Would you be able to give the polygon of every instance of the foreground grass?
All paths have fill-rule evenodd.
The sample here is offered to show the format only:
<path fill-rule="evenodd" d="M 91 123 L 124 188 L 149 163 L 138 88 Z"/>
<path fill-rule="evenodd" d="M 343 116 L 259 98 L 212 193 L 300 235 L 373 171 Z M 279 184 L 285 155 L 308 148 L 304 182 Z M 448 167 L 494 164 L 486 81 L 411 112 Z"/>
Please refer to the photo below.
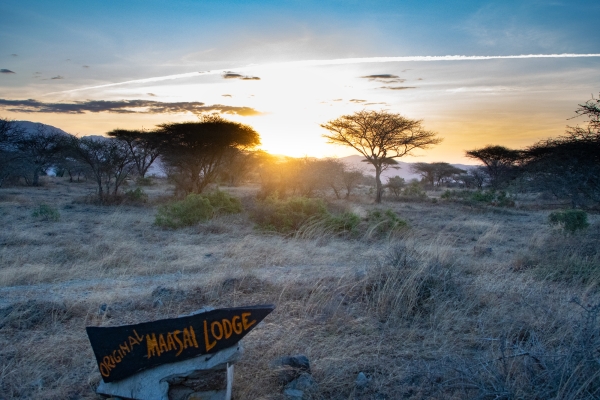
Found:
<path fill-rule="evenodd" d="M 585 330 L 597 332 L 592 306 L 598 302 L 596 281 L 590 277 L 582 280 L 547 279 L 539 273 L 548 246 L 557 241 L 555 233 L 546 223 L 547 212 L 469 208 L 459 204 L 399 203 L 388 204 L 412 227 L 400 235 L 379 239 L 343 239 L 333 235 L 285 237 L 256 230 L 246 214 L 227 215 L 174 232 L 153 227 L 155 208 L 168 188 L 158 185 L 151 188 L 147 207 L 99 207 L 75 200 L 88 194 L 88 187 L 55 180 L 40 188 L 0 189 L 1 248 L 0 257 L 0 398 L 97 398 L 93 391 L 100 378 L 85 332 L 85 325 L 118 325 L 176 316 L 206 305 L 222 307 L 273 302 L 278 308 L 244 340 L 246 353 L 236 368 L 234 394 L 238 399 L 282 398 L 267 363 L 276 356 L 303 352 L 310 358 L 322 398 L 336 399 L 361 398 L 593 398 L 598 378 L 592 364 L 578 356 L 598 347 Z M 41 221 L 30 214 L 41 203 L 54 205 L 61 213 L 58 221 Z M 366 217 L 373 206 L 362 200 L 336 206 Z M 353 382 L 360 371 L 373 379 L 365 391 L 357 392 Z M 109 312 L 98 313 L 101 304 L 107 304 Z M 233 194 L 244 197 L 247 187 Z"/>

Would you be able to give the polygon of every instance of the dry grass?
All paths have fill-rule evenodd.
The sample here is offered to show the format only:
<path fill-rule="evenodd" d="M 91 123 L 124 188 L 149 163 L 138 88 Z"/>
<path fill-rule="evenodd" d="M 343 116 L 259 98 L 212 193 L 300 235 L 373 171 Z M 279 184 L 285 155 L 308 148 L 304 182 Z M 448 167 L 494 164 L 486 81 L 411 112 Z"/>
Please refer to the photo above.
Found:
<path fill-rule="evenodd" d="M 245 214 L 224 216 L 206 223 L 176 231 L 162 230 L 153 225 L 156 204 L 163 203 L 170 189 L 165 183 L 143 188 L 150 196 L 147 205 L 99 207 L 80 200 L 90 193 L 93 186 L 52 179 L 42 188 L 0 188 L 0 394 L 0 398 L 97 398 L 93 391 L 100 378 L 85 332 L 85 325 L 118 325 L 176 316 L 206 305 L 222 307 L 273 302 L 278 308 L 244 340 L 246 353 L 236 368 L 234 391 L 235 399 L 282 399 L 279 386 L 267 364 L 278 355 L 304 353 L 309 357 L 322 399 L 558 398 L 562 399 L 595 398 L 600 369 L 591 358 L 600 345 L 589 332 L 597 332 L 597 281 L 549 279 L 538 273 L 549 245 L 570 257 L 586 257 L 584 241 L 574 239 L 559 249 L 556 233 L 546 225 L 547 211 L 502 210 L 441 203 L 389 203 L 391 208 L 410 223 L 409 229 L 391 238 L 345 239 L 324 233 L 305 238 L 265 234 L 255 229 Z M 39 221 L 30 214 L 40 203 L 50 204 L 61 212 L 59 221 Z M 338 206 L 364 214 L 374 206 L 360 198 Z M 355 389 L 354 381 L 361 370 L 372 379 L 366 390 Z M 256 188 L 242 187 L 230 191 L 249 203 Z M 591 216 L 592 229 L 598 229 L 598 216 Z M 585 236 L 594 243 L 596 230 Z M 570 301 L 579 297 L 582 307 Z M 98 312 L 103 303 L 108 312 Z"/>

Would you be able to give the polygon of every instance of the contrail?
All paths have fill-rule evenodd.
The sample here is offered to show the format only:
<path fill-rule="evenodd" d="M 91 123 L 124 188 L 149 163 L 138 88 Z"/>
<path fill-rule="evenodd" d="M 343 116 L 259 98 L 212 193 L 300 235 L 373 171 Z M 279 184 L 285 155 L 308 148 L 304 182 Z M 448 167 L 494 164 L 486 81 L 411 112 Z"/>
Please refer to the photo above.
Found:
<path fill-rule="evenodd" d="M 218 70 L 195 72 L 155 77 L 133 80 L 87 87 L 57 92 L 47 93 L 47 95 L 59 93 L 68 93 L 124 85 L 155 82 L 200 76 L 211 75 L 218 75 L 228 72 L 241 72 L 250 70 L 292 67 L 301 67 L 373 63 L 404 62 L 413 62 L 418 61 L 422 62 L 437 61 L 467 61 L 501 59 L 520 59 L 543 58 L 571 58 L 594 57 L 600 57 L 600 54 L 567 54 L 538 54 L 518 55 L 496 56 L 471 56 L 457 55 L 435 56 L 420 56 L 386 57 L 348 58 L 324 60 L 305 60 L 264 64 L 254 64 L 246 66 L 223 70 Z"/>

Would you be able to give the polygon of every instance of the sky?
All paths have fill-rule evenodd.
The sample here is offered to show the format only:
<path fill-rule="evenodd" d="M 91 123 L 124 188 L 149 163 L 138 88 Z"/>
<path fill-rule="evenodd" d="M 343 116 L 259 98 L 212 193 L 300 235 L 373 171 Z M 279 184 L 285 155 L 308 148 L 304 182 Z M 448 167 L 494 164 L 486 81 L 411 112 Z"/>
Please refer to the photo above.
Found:
<path fill-rule="evenodd" d="M 5 0 L 0 3 L 0 118 L 48 123 L 76 135 L 104 134 L 113 129 L 152 129 L 156 124 L 197 120 L 200 113 L 219 112 L 229 119 L 251 125 L 261 134 L 262 150 L 288 156 L 340 157 L 355 154 L 351 149 L 327 144 L 321 123 L 362 110 L 384 110 L 422 121 L 424 128 L 437 132 L 444 142 L 431 149 L 417 152 L 403 161 L 473 163 L 464 152 L 493 143 L 519 149 L 545 138 L 564 134 L 567 125 L 585 124 L 584 118 L 571 119 L 578 105 L 600 94 L 600 37 L 596 28 L 600 19 L 600 3 L 585 1 L 520 0 L 490 1 L 326 1 L 226 1 L 51 1 Z"/>

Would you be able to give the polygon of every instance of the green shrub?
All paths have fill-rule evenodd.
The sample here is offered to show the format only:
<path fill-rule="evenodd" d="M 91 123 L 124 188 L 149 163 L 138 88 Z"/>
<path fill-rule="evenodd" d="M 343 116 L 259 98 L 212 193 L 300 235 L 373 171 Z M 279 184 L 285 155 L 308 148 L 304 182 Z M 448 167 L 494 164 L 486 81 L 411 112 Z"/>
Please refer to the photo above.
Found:
<path fill-rule="evenodd" d="M 193 194 L 188 195 L 184 200 L 172 202 L 163 206 L 159 207 L 155 220 L 155 224 L 162 227 L 171 228 L 177 228 L 194 225 L 200 222 L 204 222 L 217 215 L 226 214 L 238 213 L 242 211 L 242 206 L 240 200 L 231 196 L 225 192 L 216 191 L 205 195 Z"/>
<path fill-rule="evenodd" d="M 206 221 L 213 216 L 214 209 L 207 198 L 198 194 L 190 194 L 183 200 L 170 203 L 159 207 L 155 220 L 155 224 L 162 227 L 173 228 L 178 228 L 193 225 L 197 223 Z"/>
<path fill-rule="evenodd" d="M 55 208 L 49 205 L 45 204 L 40 204 L 32 213 L 32 217 L 40 219 L 44 221 L 57 221 L 60 219 L 60 215 L 59 211 Z"/>
<path fill-rule="evenodd" d="M 426 193 L 418 182 L 412 182 L 404 188 L 400 197 L 401 198 L 412 200 L 422 200 L 428 197 L 427 196 Z"/>
<path fill-rule="evenodd" d="M 407 222 L 403 220 L 391 209 L 384 210 L 373 210 L 368 212 L 367 219 L 368 226 L 367 231 L 367 236 L 374 236 L 389 235 L 395 232 L 397 232 L 408 226 Z"/>
<path fill-rule="evenodd" d="M 232 196 L 227 193 L 222 191 L 217 190 L 207 194 L 205 196 L 209 201 L 214 210 L 214 214 L 229 214 L 240 213 L 242 210 L 242 205 L 240 200 Z"/>
<path fill-rule="evenodd" d="M 273 197 L 268 197 L 267 199 L 259 203 L 251 214 L 251 218 L 257 223 L 258 227 L 265 230 L 288 234 L 297 231 L 304 224 L 310 220 L 319 219 L 327 216 L 327 211 L 323 200 L 300 197 L 294 197 L 282 200 L 277 199 Z"/>
<path fill-rule="evenodd" d="M 453 201 L 463 202 L 469 204 L 473 204 L 482 203 L 500 207 L 513 207 L 515 204 L 513 199 L 504 191 L 497 192 L 492 190 L 488 191 L 451 190 L 446 190 L 441 196 L 442 199 Z"/>
<path fill-rule="evenodd" d="M 582 210 L 566 210 L 564 211 L 560 211 L 552 212 L 549 216 L 549 223 L 552 225 L 557 225 L 561 226 L 563 230 L 569 233 L 573 233 L 579 230 L 583 230 L 589 226 L 587 219 L 587 213 Z"/>
<path fill-rule="evenodd" d="M 139 188 L 137 188 L 133 190 L 134 189 L 127 190 L 124 194 L 124 198 L 126 202 L 131 203 L 146 203 L 148 200 L 148 196 L 143 189 Z"/>

